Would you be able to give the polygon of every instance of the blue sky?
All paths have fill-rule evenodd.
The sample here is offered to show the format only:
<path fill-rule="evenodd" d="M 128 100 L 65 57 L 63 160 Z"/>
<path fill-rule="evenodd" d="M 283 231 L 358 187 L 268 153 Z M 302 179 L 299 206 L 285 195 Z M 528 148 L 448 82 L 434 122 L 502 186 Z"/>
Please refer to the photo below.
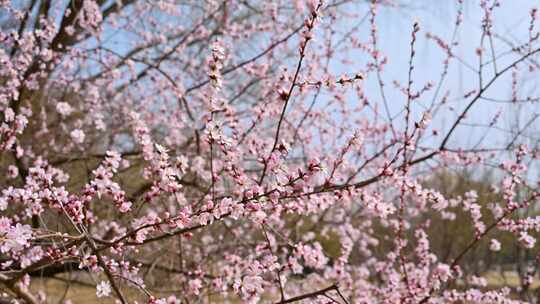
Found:
<path fill-rule="evenodd" d="M 406 83 L 409 55 L 409 48 L 412 26 L 415 19 L 420 22 L 421 30 L 416 47 L 417 54 L 414 61 L 415 68 L 414 72 L 415 88 L 419 89 L 428 80 L 434 81 L 436 85 L 442 71 L 445 54 L 433 41 L 424 37 L 428 31 L 446 40 L 452 38 L 457 9 L 457 1 L 449 0 L 416 0 L 405 3 L 406 9 L 381 8 L 377 17 L 380 49 L 389 57 L 389 63 L 382 74 L 386 84 L 386 94 L 389 101 L 392 114 L 401 110 L 405 102 L 405 97 L 393 87 L 392 82 L 397 79 L 402 84 Z M 482 11 L 477 1 L 464 0 L 464 20 L 458 35 L 459 46 L 453 51 L 464 63 L 453 62 L 441 92 L 451 90 L 450 99 L 462 96 L 466 92 L 478 88 L 478 74 L 466 66 L 478 67 L 478 57 L 474 51 L 480 46 Z M 540 4 L 540 1 L 524 0 L 502 1 L 502 5 L 494 11 L 494 32 L 514 42 L 523 42 L 527 40 L 531 9 Z M 502 111 L 497 127 L 506 128 L 519 121 L 521 125 L 528 121 L 540 108 L 533 104 L 519 106 L 487 101 L 480 101 L 473 106 L 471 114 L 466 121 L 475 124 L 485 124 L 490 122 L 498 111 Z M 484 136 L 485 128 L 467 126 L 459 129 L 452 138 L 450 147 L 473 146 Z M 485 96 L 500 99 L 510 99 L 512 78 L 510 70 L 505 76 L 501 77 L 487 91 Z M 470 99 L 453 103 L 456 112 L 443 111 L 434 122 L 438 129 L 447 129 Z M 528 95 L 536 96 L 532 92 L 536 91 L 534 78 L 524 81 L 524 77 L 536 74 L 526 73 L 527 66 L 522 64 L 518 74 L 520 83 L 519 98 Z M 485 146 L 501 145 L 508 140 L 504 131 L 490 130 L 484 141 Z M 375 79 L 372 77 L 365 82 L 365 92 L 378 103 L 380 99 Z M 500 70 L 516 59 L 515 55 L 510 54 L 497 60 L 497 66 Z M 496 54 L 508 51 L 511 47 L 496 38 L 493 43 Z M 336 64 L 334 73 L 351 73 L 351 67 Z M 490 79 L 494 72 L 492 66 L 486 66 L 483 74 L 484 82 Z M 367 4 L 353 7 L 361 13 L 370 8 Z M 420 102 L 426 103 L 434 95 L 429 93 Z M 370 25 L 366 22 L 364 25 L 367 38 Z M 415 112 L 418 119 L 421 112 L 417 106 Z"/>

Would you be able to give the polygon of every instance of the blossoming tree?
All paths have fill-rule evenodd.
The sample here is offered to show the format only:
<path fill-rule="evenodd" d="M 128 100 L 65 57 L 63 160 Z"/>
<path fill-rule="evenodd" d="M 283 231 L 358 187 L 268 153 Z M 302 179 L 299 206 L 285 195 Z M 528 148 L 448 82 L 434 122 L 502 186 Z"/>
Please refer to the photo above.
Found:
<path fill-rule="evenodd" d="M 446 38 L 424 30 L 420 19 L 405 30 L 411 43 L 400 46 L 409 64 L 393 67 L 406 76 L 403 84 L 384 73 L 389 64 L 377 27 L 380 9 L 404 9 L 392 1 L 303 0 L 289 1 L 221 0 L 152 1 L 136 0 L 44 0 L 2 1 L 1 6 L 0 59 L 0 165 L 4 173 L 0 179 L 0 299 L 34 304 L 50 300 L 50 290 L 35 288 L 32 283 L 38 276 L 66 280 L 70 288 L 91 282 L 98 297 L 113 299 L 120 303 L 175 303 L 237 301 L 249 302 L 304 303 L 510 303 L 520 298 L 509 286 L 490 286 L 484 273 L 465 273 L 461 262 L 484 241 L 496 255 L 501 249 L 500 233 L 510 234 L 532 257 L 524 279 L 531 285 L 537 270 L 535 245 L 540 219 L 533 215 L 539 192 L 536 181 L 526 174 L 540 153 L 528 131 L 535 120 L 515 128 L 502 147 L 482 137 L 477 145 L 465 145 L 454 137 L 473 127 L 479 102 L 507 103 L 509 111 L 539 99 L 520 85 L 540 67 L 535 59 L 540 50 L 536 9 L 521 16 L 528 24 L 515 29 L 528 38 L 516 43 L 493 30 L 493 17 L 501 4 L 497 1 L 479 0 L 483 16 L 478 22 L 480 31 L 475 63 L 468 63 L 455 52 L 463 29 L 462 1 L 455 1 L 454 35 Z M 497 200 L 479 205 L 475 191 L 449 198 L 423 182 L 440 168 L 495 167 L 500 177 L 493 187 Z M 429 227 L 455 221 L 459 213 L 472 230 L 464 245 L 447 255 L 435 254 L 429 242 L 439 237 Z M 422 83 L 415 72 L 418 41 L 428 41 L 436 52 L 443 53 L 439 78 Z M 464 65 L 478 76 L 462 92 L 454 89 L 452 67 Z M 490 96 L 492 88 L 509 84 L 510 99 Z M 488 131 L 501 129 L 500 111 L 484 125 Z"/>

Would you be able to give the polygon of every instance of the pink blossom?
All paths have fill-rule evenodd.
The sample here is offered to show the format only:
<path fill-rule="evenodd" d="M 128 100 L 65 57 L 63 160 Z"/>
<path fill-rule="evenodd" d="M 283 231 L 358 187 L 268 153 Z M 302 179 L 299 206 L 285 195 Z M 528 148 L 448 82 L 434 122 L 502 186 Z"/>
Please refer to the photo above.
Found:
<path fill-rule="evenodd" d="M 82 130 L 78 129 L 74 129 L 76 130 L 71 131 L 70 135 L 74 142 L 79 144 L 83 143 L 85 138 L 85 134 Z"/>
<path fill-rule="evenodd" d="M 17 167 L 12 165 L 11 164 L 8 168 L 8 176 L 11 178 L 15 178 L 19 175 L 19 171 Z"/>
<path fill-rule="evenodd" d="M 72 283 L 78 270 L 99 278 L 95 295 L 126 303 L 139 293 L 150 304 L 211 301 L 336 303 L 515 303 L 535 300 L 533 259 L 540 218 L 535 212 L 540 194 L 538 177 L 528 169 L 538 167 L 540 150 L 533 136 L 540 96 L 534 89 L 539 70 L 540 38 L 537 9 L 496 0 L 482 0 L 476 5 L 457 0 L 446 25 L 453 35 L 429 26 L 430 20 L 410 18 L 404 1 L 333 1 L 311 0 L 285 1 L 81 1 L 69 6 L 61 1 L 1 1 L 3 29 L 0 33 L 0 163 L 5 173 L 0 191 L 0 274 L 11 301 L 47 302 L 51 292 L 32 281 L 35 274 L 52 272 Z M 519 286 L 492 284 L 488 277 L 503 261 L 518 270 Z M 526 23 L 512 29 L 511 35 L 498 30 L 501 16 Z M 500 257 L 502 247 L 517 240 L 524 248 L 522 254 Z M 395 39 L 388 39 L 387 21 L 402 25 Z"/>
<path fill-rule="evenodd" d="M 525 248 L 533 248 L 537 240 L 526 232 L 521 232 L 519 237 L 519 241 L 522 243 Z"/>
<path fill-rule="evenodd" d="M 58 102 L 56 106 L 56 111 L 61 115 L 65 117 L 70 115 L 73 111 L 73 109 L 68 103 L 64 102 Z"/>
<path fill-rule="evenodd" d="M 199 279 L 189 280 L 189 288 L 190 292 L 196 295 L 198 295 L 200 292 L 201 287 L 202 289 L 202 281 Z"/>
<path fill-rule="evenodd" d="M 2 238 L 0 242 L 0 251 L 3 253 L 11 252 L 15 253 L 20 251 L 24 249 L 28 244 L 29 246 L 29 241 L 32 237 L 32 233 L 30 225 L 22 225 L 21 223 L 17 223 L 14 225 L 10 224 L 8 219 L 3 216 L 0 220 L 0 235 L 2 235 Z"/>

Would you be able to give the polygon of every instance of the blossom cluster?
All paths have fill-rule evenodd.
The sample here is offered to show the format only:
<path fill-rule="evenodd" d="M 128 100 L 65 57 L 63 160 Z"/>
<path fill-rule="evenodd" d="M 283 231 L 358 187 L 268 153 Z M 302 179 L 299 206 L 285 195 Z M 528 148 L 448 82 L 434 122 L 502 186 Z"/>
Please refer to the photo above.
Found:
<path fill-rule="evenodd" d="M 399 1 L 336 1 L 324 0 L 266 1 L 100 1 L 0 1 L 0 72 L 0 167 L 6 173 L 0 177 L 0 284 L 4 289 L 0 301 L 35 304 L 55 299 L 53 291 L 44 289 L 34 278 L 68 280 L 67 289 L 91 285 L 96 298 L 113 299 L 119 303 L 263 302 L 280 303 L 520 303 L 540 300 L 532 290 L 538 279 L 540 220 L 538 205 L 540 183 L 534 171 L 540 157 L 540 148 L 533 132 L 538 113 L 530 110 L 540 98 L 526 81 L 537 77 L 540 50 L 538 12 L 534 7 L 523 14 L 528 20 L 517 42 L 498 33 L 496 15 L 505 5 L 496 0 L 479 1 L 479 43 L 469 50 L 477 65 L 462 56 L 462 34 L 469 26 L 463 15 L 465 1 L 455 1 L 454 36 L 426 31 L 421 20 L 407 21 L 408 44 L 396 46 L 404 60 L 393 62 L 391 50 L 385 50 L 384 12 L 408 9 Z M 424 42 L 438 54 L 437 79 L 428 79 L 417 70 L 422 61 Z M 519 285 L 493 283 L 492 276 L 504 272 L 511 267 L 520 278 Z M 456 88 L 462 66 L 476 79 Z M 508 99 L 495 98 L 490 94 L 496 88 L 509 91 Z M 404 72 L 395 78 L 389 67 Z M 482 109 L 483 103 L 504 104 Z M 504 125 L 511 118 L 517 123 Z"/>

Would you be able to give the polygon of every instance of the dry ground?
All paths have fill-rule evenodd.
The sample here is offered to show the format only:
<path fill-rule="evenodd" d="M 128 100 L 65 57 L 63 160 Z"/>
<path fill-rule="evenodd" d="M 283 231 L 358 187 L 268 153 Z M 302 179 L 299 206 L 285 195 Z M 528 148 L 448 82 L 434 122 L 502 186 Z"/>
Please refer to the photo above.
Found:
<path fill-rule="evenodd" d="M 94 286 L 87 285 L 83 285 L 76 283 L 69 284 L 64 281 L 56 279 L 44 279 L 34 278 L 31 288 L 34 292 L 45 291 L 49 296 L 46 304 L 54 304 L 63 303 L 64 300 L 70 299 L 73 304 L 105 304 L 114 303 L 113 298 L 97 298 L 95 294 L 96 290 Z M 506 286 L 515 287 L 520 286 L 519 278 L 516 272 L 510 271 L 506 271 L 502 273 L 498 272 L 491 272 L 486 274 L 486 276 L 489 286 L 496 287 Z M 130 301 L 139 300 L 145 303 L 144 298 L 138 293 L 132 290 L 126 290 L 126 296 Z M 535 289 L 540 287 L 540 278 L 536 277 L 530 289 Z"/>

